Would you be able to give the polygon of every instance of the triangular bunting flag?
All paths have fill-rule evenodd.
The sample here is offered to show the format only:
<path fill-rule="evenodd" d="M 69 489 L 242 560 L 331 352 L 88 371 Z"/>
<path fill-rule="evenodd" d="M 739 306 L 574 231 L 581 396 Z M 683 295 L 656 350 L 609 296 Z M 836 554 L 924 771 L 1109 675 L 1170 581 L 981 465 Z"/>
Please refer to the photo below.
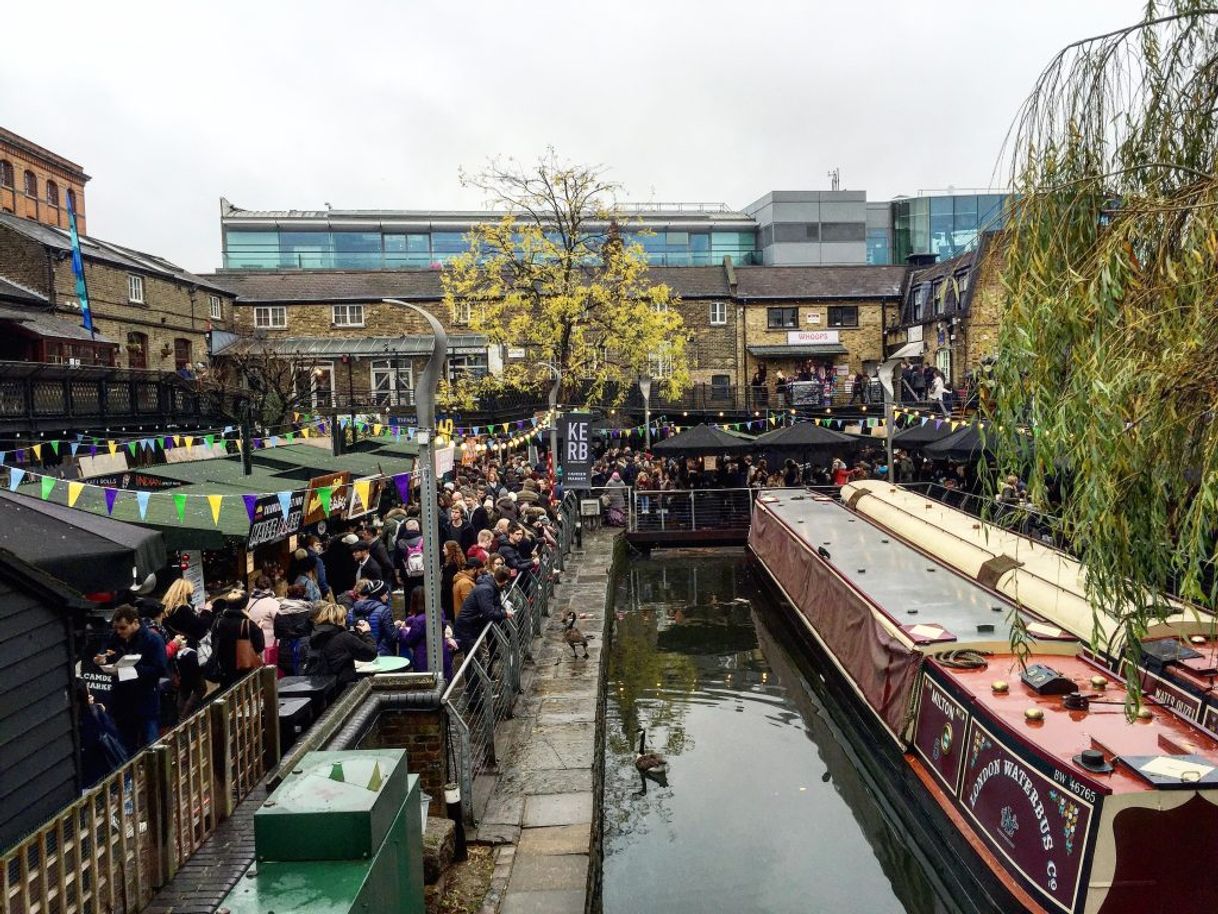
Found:
<path fill-rule="evenodd" d="M 79 445 L 75 441 L 70 444 L 70 456 L 74 458 L 76 455 Z"/>
<path fill-rule="evenodd" d="M 173 446 L 177 447 L 181 446 L 181 435 L 172 435 Z"/>
<path fill-rule="evenodd" d="M 42 444 L 35 444 L 32 448 L 34 452 L 35 460 L 41 461 Z"/>
<path fill-rule="evenodd" d="M 281 509 L 281 517 L 286 520 L 289 516 L 292 497 L 292 491 L 277 492 L 277 496 Z"/>
<path fill-rule="evenodd" d="M 135 456 L 138 445 L 138 441 L 132 440 L 127 442 L 127 448 L 132 456 Z"/>
<path fill-rule="evenodd" d="M 54 477 L 48 476 L 42 476 L 40 480 L 41 484 L 41 498 L 45 501 L 49 496 L 54 488 L 54 486 L 56 481 Z"/>
<path fill-rule="evenodd" d="M 136 498 L 141 521 L 146 518 L 147 510 L 151 492 L 136 491 Z"/>
<path fill-rule="evenodd" d="M 115 454 L 118 446 L 116 442 L 108 439 L 107 444 L 108 448 L 111 455 Z"/>
<path fill-rule="evenodd" d="M 169 450 L 171 446 L 172 442 L 171 437 L 167 436 L 162 439 L 162 448 L 165 450 Z"/>
<path fill-rule="evenodd" d="M 370 498 L 370 492 L 371 484 L 370 480 L 357 480 L 354 484 L 355 493 L 359 501 L 359 506 L 362 510 L 366 510 L 370 507 L 368 503 Z"/>
<path fill-rule="evenodd" d="M 382 425 L 378 424 L 374 424 L 373 429 L 373 434 L 378 437 L 381 435 Z"/>
<path fill-rule="evenodd" d="M 333 490 L 333 486 L 322 486 L 317 489 L 317 493 L 320 500 L 323 512 L 326 516 L 330 516 Z"/>
<path fill-rule="evenodd" d="M 76 481 L 70 481 L 68 484 L 68 507 L 74 507 L 76 502 L 84 488 L 84 484 Z"/>
<path fill-rule="evenodd" d="M 394 475 L 394 480 L 400 499 L 404 504 L 409 502 L 411 476 L 410 472 Z"/>
<path fill-rule="evenodd" d="M 184 521 L 184 515 L 187 498 L 186 494 L 175 493 L 173 496 L 175 507 L 180 523 Z"/>
<path fill-rule="evenodd" d="M 205 444 L 209 449 L 213 447 L 215 440 L 215 434 L 209 434 L 204 436 L 204 440 Z"/>
<path fill-rule="evenodd" d="M 193 447 L 194 437 L 192 436 L 185 436 L 185 445 L 187 449 L 191 449 Z"/>
<path fill-rule="evenodd" d="M 207 499 L 210 506 L 214 524 L 218 526 L 219 518 L 223 500 L 223 495 L 219 494 L 208 494 Z"/>
<path fill-rule="evenodd" d="M 104 490 L 105 501 L 108 515 L 112 515 L 118 492 L 118 489 L 106 488 Z"/>
<path fill-rule="evenodd" d="M 258 500 L 258 496 L 254 494 L 244 494 L 243 497 L 244 502 L 250 521 L 253 522 L 255 514 L 256 507 Z"/>
<path fill-rule="evenodd" d="M 288 441 L 293 441 L 295 432 L 287 432 L 284 437 Z"/>
<path fill-rule="evenodd" d="M 26 474 L 25 470 L 18 468 L 12 468 L 10 476 L 10 482 L 9 487 L 10 491 L 16 491 L 22 480 Z"/>
<path fill-rule="evenodd" d="M 309 431 L 310 431 L 308 427 L 303 427 L 300 431 L 302 438 L 309 438 Z"/>
<path fill-rule="evenodd" d="M 59 454 L 60 446 L 60 442 L 57 440 L 53 440 L 49 443 L 54 454 L 57 455 Z"/>

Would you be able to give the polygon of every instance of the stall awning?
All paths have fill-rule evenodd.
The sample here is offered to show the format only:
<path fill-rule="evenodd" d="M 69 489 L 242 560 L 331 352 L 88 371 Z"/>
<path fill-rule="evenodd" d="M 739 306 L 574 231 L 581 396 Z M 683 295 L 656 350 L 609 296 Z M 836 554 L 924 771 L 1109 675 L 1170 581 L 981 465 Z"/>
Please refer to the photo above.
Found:
<path fill-rule="evenodd" d="M 35 335 L 46 338 L 85 341 L 111 346 L 116 344 L 99 333 L 91 333 L 79 324 L 45 311 L 38 311 L 17 307 L 0 305 L 0 321 L 12 321 L 19 324 L 21 328 Z"/>
<path fill-rule="evenodd" d="M 166 546 L 160 533 L 98 515 L 12 493 L 0 492 L 0 501 L 6 522 L 0 526 L 0 546 L 83 594 L 124 589 L 163 567 L 166 561 Z"/>
<path fill-rule="evenodd" d="M 748 352 L 756 358 L 805 358 L 821 356 L 843 355 L 848 354 L 847 348 L 839 344 L 828 343 L 826 344 L 791 345 L 753 345 L 746 347 Z"/>

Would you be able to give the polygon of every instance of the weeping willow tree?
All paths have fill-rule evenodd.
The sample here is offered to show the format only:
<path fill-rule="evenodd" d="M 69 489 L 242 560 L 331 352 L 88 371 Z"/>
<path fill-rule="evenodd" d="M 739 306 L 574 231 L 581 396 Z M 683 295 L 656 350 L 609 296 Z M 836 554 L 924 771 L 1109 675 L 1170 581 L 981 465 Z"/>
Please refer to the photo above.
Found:
<path fill-rule="evenodd" d="M 1117 622 L 1129 674 L 1149 626 L 1175 610 L 1160 594 L 1174 592 L 1211 609 L 1218 594 L 1213 565 L 1218 517 L 1218 166 L 1218 10 L 1179 0 L 1148 4 L 1142 22 L 1069 45 L 1045 68 L 1008 137 L 1015 199 L 1004 240 L 1006 306 L 994 379 L 994 425 L 1008 430 L 997 443 L 1000 466 L 1024 466 L 1032 499 L 1045 504 L 1050 486 L 1062 484 L 1061 524 L 1088 570 L 1086 593 L 1098 626 L 1103 615 Z"/>

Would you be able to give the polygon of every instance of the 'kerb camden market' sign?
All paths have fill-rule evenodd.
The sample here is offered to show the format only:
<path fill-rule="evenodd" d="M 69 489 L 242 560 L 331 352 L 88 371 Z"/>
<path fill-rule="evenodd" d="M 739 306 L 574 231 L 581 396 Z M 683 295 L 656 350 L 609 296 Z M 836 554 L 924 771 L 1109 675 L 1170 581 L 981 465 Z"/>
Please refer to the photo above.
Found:
<path fill-rule="evenodd" d="M 591 416 L 587 414 L 569 414 L 561 417 L 560 434 L 564 440 L 561 463 L 564 487 L 569 490 L 590 487 L 590 479 L 592 463 L 591 438 L 590 432 Z"/>
<path fill-rule="evenodd" d="M 279 541 L 299 531 L 302 525 L 305 496 L 305 490 L 298 490 L 291 493 L 286 517 L 279 497 L 276 493 L 264 496 L 257 501 L 254 508 L 247 544 L 248 549 Z"/>

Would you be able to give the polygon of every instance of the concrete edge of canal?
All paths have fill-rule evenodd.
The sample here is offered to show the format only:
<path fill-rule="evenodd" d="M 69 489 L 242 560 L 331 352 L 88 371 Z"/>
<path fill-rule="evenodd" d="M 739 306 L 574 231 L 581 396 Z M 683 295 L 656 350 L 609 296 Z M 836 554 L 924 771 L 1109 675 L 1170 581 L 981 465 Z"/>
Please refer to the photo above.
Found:
<path fill-rule="evenodd" d="M 607 654 L 614 573 L 626 552 L 625 539 L 610 531 L 584 536 L 583 549 L 572 553 L 526 676 L 513 719 L 504 723 L 511 734 L 501 758 L 496 786 L 479 818 L 476 839 L 499 843 L 490 891 L 481 910 L 506 914 L 585 914 L 600 908 L 601 794 L 604 777 L 604 692 L 608 669 Z M 577 613 L 579 628 L 589 639 L 587 660 L 575 657 L 563 636 L 563 617 L 569 610 Z"/>

